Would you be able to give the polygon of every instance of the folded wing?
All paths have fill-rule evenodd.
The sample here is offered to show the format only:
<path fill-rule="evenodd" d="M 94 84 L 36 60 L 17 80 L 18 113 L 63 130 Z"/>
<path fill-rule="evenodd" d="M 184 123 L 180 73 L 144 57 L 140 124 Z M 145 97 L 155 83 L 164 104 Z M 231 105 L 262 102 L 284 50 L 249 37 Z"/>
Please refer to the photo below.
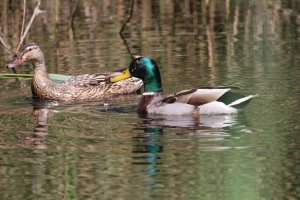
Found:
<path fill-rule="evenodd" d="M 172 103 L 177 102 L 200 106 L 198 105 L 202 105 L 211 102 L 215 101 L 225 94 L 226 93 L 230 91 L 230 87 L 225 89 L 199 89 L 183 90 L 172 95 L 170 95 L 162 99 L 162 102 L 167 103 Z"/>

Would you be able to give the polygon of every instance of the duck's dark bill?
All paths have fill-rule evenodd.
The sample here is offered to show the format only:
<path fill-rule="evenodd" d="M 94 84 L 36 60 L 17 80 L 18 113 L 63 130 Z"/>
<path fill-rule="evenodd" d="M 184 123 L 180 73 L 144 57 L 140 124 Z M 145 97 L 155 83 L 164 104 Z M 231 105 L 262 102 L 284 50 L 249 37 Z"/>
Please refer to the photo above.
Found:
<path fill-rule="evenodd" d="M 11 63 L 7 64 L 7 68 L 14 68 L 19 65 L 23 63 L 22 58 L 21 60 L 18 56 L 16 59 L 15 57 L 15 61 L 14 59 Z"/>

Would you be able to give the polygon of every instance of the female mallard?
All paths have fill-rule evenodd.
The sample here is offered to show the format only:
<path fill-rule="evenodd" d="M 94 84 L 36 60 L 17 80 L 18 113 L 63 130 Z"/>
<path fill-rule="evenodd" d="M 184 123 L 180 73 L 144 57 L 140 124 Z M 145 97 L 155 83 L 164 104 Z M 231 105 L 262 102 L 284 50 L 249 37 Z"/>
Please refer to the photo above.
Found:
<path fill-rule="evenodd" d="M 9 68 L 13 68 L 27 61 L 31 62 L 33 66 L 34 71 L 32 83 L 32 93 L 35 98 L 61 101 L 82 100 L 95 100 L 113 97 L 113 96 L 134 93 L 142 87 L 142 80 L 136 78 L 130 79 L 124 82 L 114 83 L 107 83 L 106 81 L 108 77 L 113 77 L 120 73 L 117 72 L 108 74 L 87 74 L 75 76 L 71 78 L 60 83 L 55 83 L 49 79 L 45 63 L 44 56 L 40 48 L 34 43 L 31 43 L 26 45 L 21 49 L 17 55 L 16 59 L 9 64 L 8 65 Z"/>
<path fill-rule="evenodd" d="M 231 99 L 230 92 L 230 88 L 220 89 L 198 89 L 184 90 L 165 97 L 162 96 L 162 84 L 159 69 L 155 61 L 148 57 L 140 57 L 134 60 L 133 60 L 129 67 L 123 71 L 123 73 L 115 77 L 111 78 L 111 82 L 116 82 L 133 76 L 142 79 L 144 83 L 144 92 L 139 102 L 137 111 L 141 114 L 145 114 L 178 115 L 190 115 L 211 114 L 227 114 L 236 113 L 241 106 L 245 106 L 255 95 L 251 95 L 246 97 L 241 95 L 235 95 L 238 99 L 231 100 L 228 104 L 228 97 L 225 98 L 226 94 Z"/>

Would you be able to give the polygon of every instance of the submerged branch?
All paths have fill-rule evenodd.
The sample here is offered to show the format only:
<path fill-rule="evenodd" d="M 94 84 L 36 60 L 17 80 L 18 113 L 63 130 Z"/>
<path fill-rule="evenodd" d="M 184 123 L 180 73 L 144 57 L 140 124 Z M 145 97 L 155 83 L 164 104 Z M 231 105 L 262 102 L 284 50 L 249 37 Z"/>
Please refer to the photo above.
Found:
<path fill-rule="evenodd" d="M 8 73 L 3 73 L 5 74 L 0 74 L 0 78 L 31 78 L 34 76 L 31 74 L 18 74 L 12 73 L 14 74 Z"/>
<path fill-rule="evenodd" d="M 32 78 L 33 76 L 33 74 L 23 74 L 7 73 L 0 73 L 0 79 L 3 78 Z M 52 81 L 59 82 L 67 80 L 72 77 L 72 76 L 60 74 L 58 74 L 48 73 L 49 77 Z"/>

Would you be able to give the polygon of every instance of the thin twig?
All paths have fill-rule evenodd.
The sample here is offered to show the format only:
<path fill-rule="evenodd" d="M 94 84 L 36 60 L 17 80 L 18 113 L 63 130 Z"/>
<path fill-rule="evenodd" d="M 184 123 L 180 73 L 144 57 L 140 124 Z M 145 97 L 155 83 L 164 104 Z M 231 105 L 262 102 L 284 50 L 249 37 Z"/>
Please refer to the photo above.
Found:
<path fill-rule="evenodd" d="M 125 46 L 132 60 L 134 59 L 134 57 L 131 51 L 128 43 L 126 39 L 123 35 L 124 34 L 120 34 L 121 39 L 122 39 Z"/>
<path fill-rule="evenodd" d="M 38 0 L 37 3 L 37 4 L 31 17 L 29 23 L 28 23 L 24 32 L 21 36 L 21 38 L 17 48 L 16 53 L 19 51 L 20 47 L 24 40 L 32 24 L 35 17 L 38 13 L 40 4 L 40 0 Z"/>
<path fill-rule="evenodd" d="M 20 42 L 21 40 L 21 36 L 23 35 L 24 31 L 25 22 L 26 14 L 26 0 L 24 0 L 23 3 L 23 16 L 22 25 L 20 37 Z"/>
<path fill-rule="evenodd" d="M 78 4 L 78 1 L 80 0 L 75 0 L 75 2 L 71 12 L 71 16 L 69 24 L 69 28 L 70 26 L 73 30 L 73 25 L 76 12 Z"/>
<path fill-rule="evenodd" d="M 122 35 L 122 33 L 124 30 L 127 24 L 128 22 L 129 24 L 129 20 L 130 21 L 132 17 L 133 11 L 135 0 L 132 0 L 131 3 L 131 8 L 129 16 L 123 25 L 119 32 L 120 35 Z"/>
<path fill-rule="evenodd" d="M 129 15 L 127 19 L 121 28 L 119 32 L 119 34 L 124 43 L 124 46 L 125 44 L 127 50 L 131 57 L 131 59 L 134 59 L 132 52 L 131 52 L 127 41 L 126 40 L 126 39 L 123 34 L 124 29 L 125 30 L 127 23 L 129 23 L 132 17 L 133 13 L 134 6 L 135 2 L 135 0 L 131 0 L 130 14 Z"/>
<path fill-rule="evenodd" d="M 1 42 L 4 46 L 7 51 L 13 54 L 14 54 L 16 53 L 9 48 L 9 47 L 4 41 L 1 35 L 0 36 L 0 40 Z"/>

